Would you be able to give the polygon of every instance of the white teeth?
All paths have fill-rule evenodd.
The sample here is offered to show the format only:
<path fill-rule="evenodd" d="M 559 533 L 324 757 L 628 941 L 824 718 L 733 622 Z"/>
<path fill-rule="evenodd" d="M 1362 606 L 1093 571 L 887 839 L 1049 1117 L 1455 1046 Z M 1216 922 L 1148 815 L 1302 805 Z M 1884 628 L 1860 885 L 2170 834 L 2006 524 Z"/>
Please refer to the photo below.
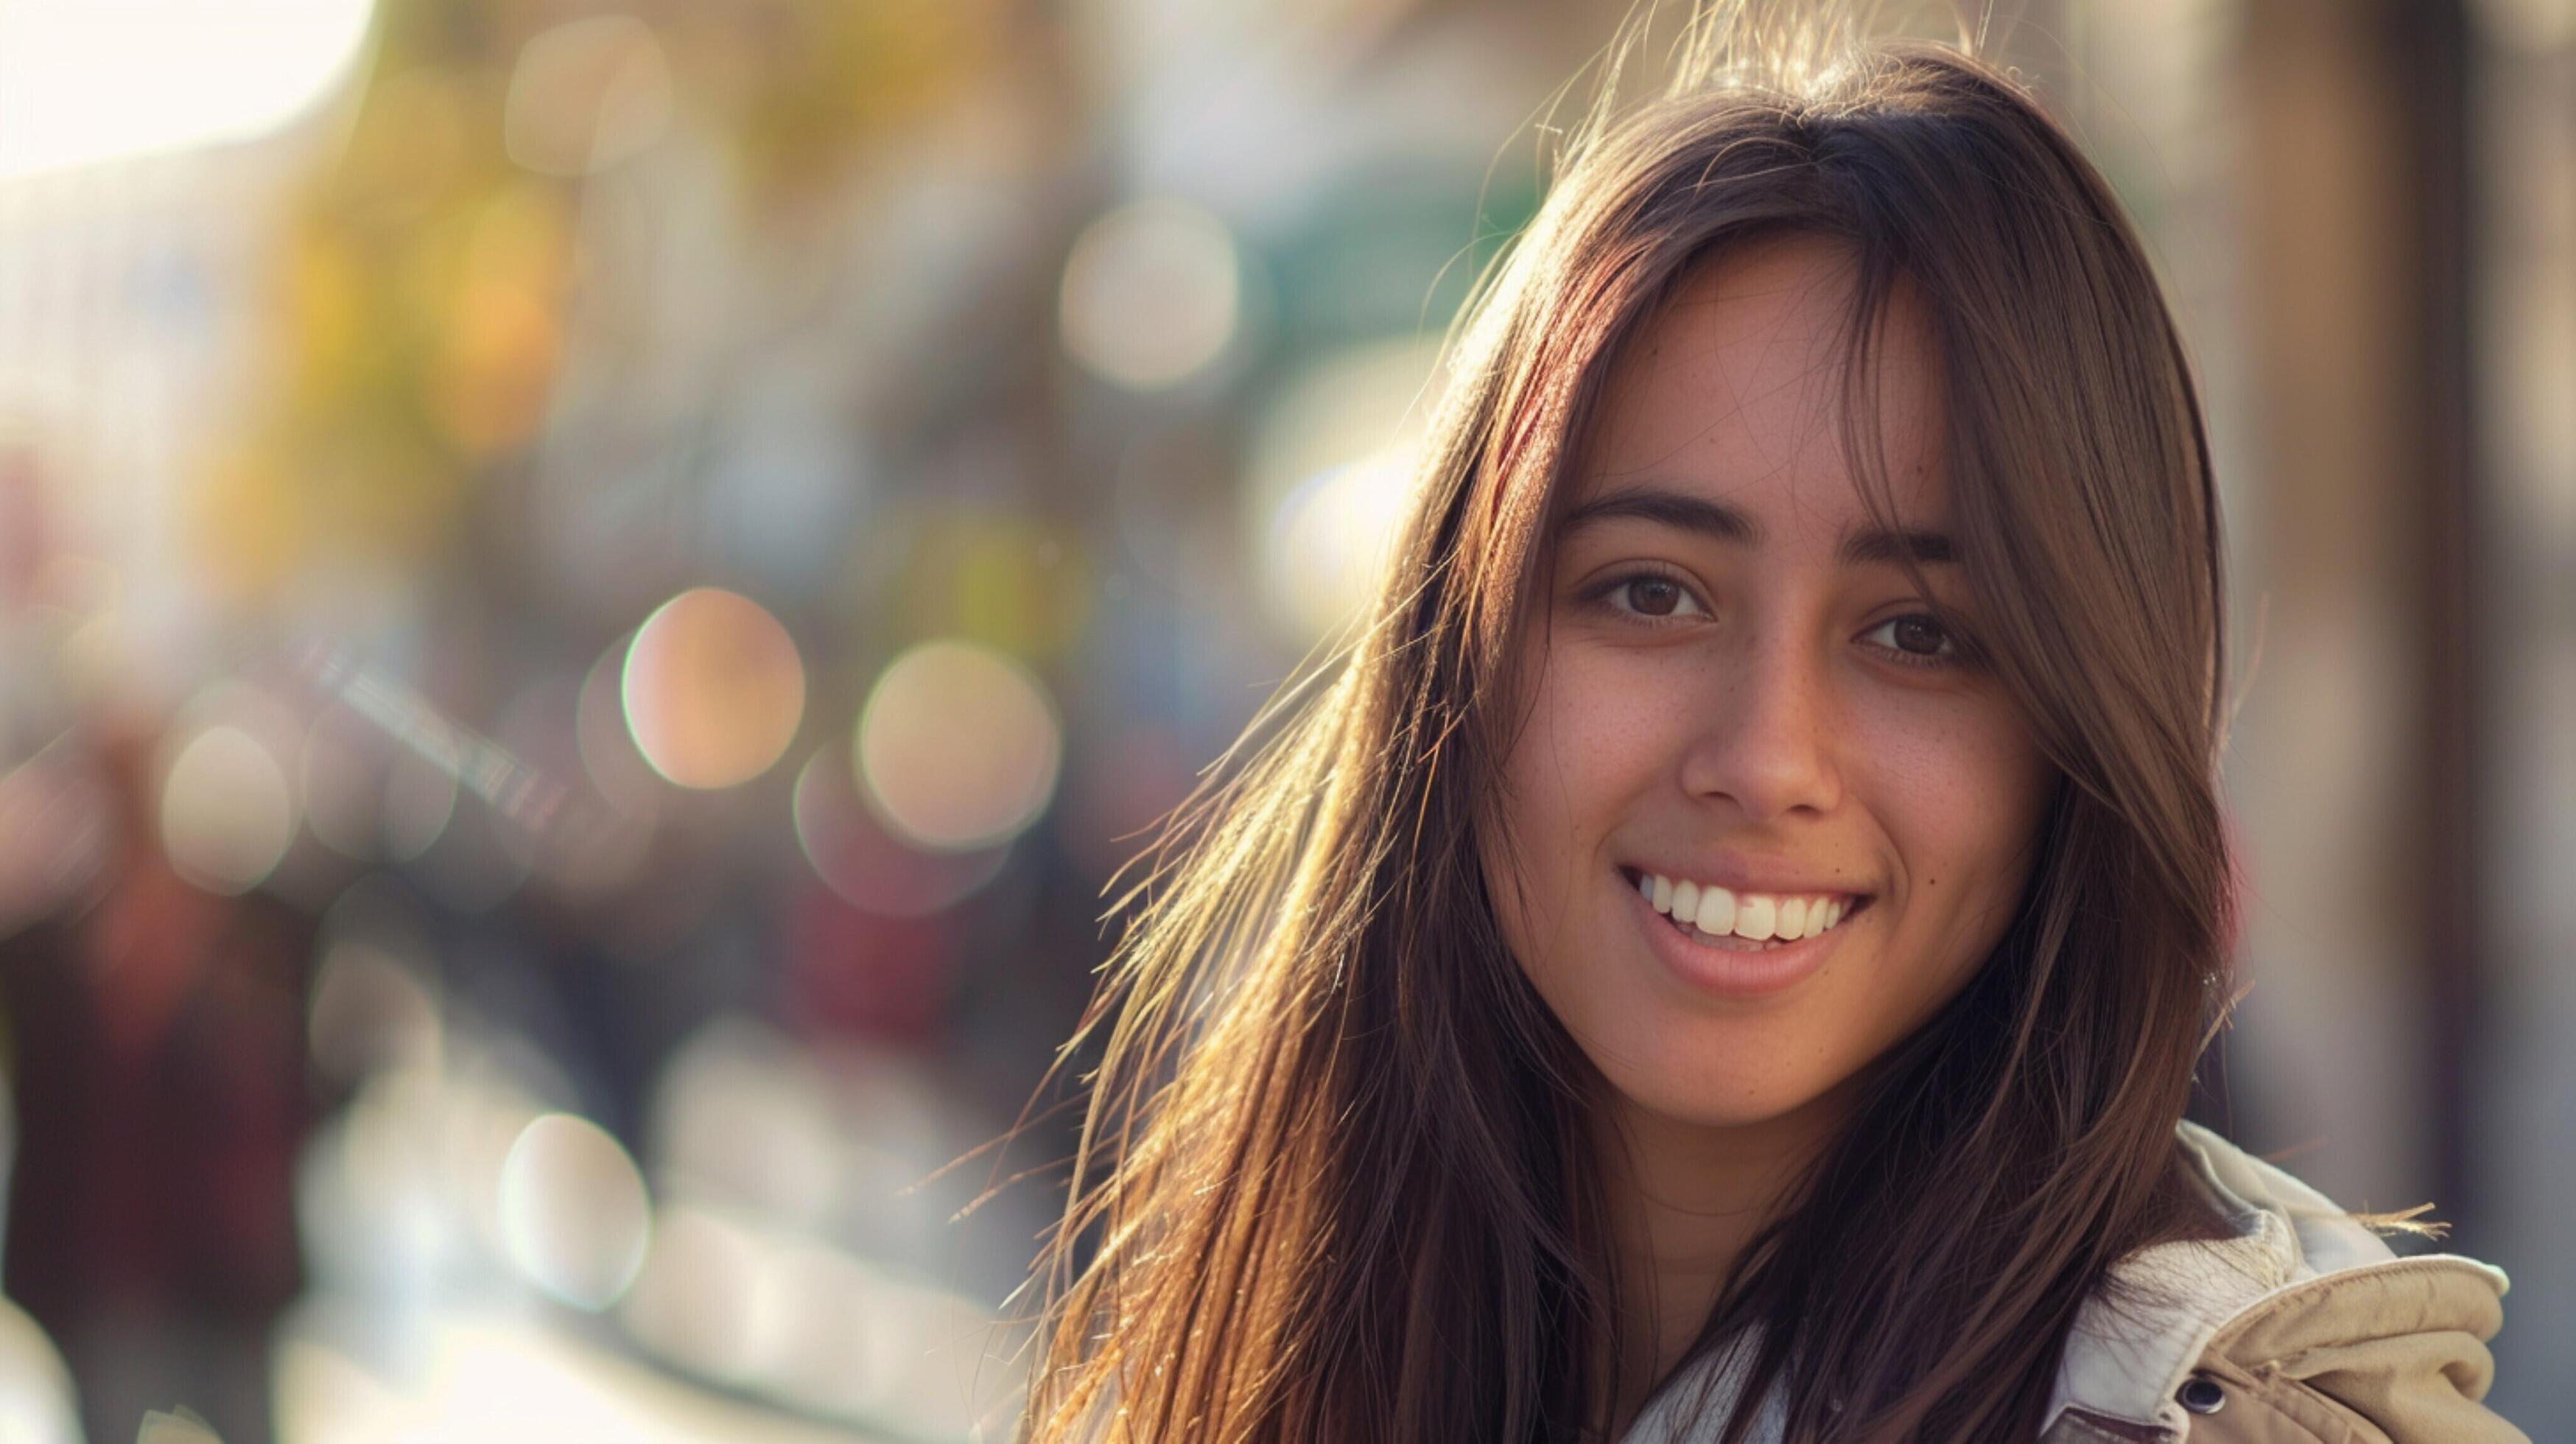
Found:
<path fill-rule="evenodd" d="M 1757 894 L 1747 894 L 1740 901 L 1734 932 L 1736 936 L 1755 941 L 1764 941 L 1776 936 L 1777 904 L 1773 898 Z"/>
<path fill-rule="evenodd" d="M 1659 874 L 1640 873 L 1638 890 L 1658 912 L 1708 935 L 1733 935 L 1753 942 L 1776 938 L 1787 942 L 1812 937 L 1835 927 L 1848 915 L 1854 900 L 1845 897 L 1787 896 L 1736 892 L 1722 886 L 1672 879 Z"/>
<path fill-rule="evenodd" d="M 1721 936 L 1733 929 L 1737 909 L 1736 895 L 1724 887 L 1712 885 L 1704 889 L 1694 919 L 1696 925 L 1701 931 Z"/>

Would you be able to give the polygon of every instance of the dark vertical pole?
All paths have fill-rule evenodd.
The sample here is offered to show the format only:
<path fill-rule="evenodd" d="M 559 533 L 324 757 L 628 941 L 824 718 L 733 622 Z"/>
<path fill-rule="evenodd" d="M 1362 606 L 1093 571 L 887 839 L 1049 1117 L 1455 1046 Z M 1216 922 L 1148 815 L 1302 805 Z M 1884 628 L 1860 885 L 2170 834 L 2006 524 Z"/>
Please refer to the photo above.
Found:
<path fill-rule="evenodd" d="M 2477 554 L 2480 513 L 2473 404 L 2472 230 L 2478 211 L 2470 153 L 2471 62 L 2468 23 L 2461 0 L 2415 0 L 2395 6 L 2387 24 L 2394 101 L 2407 107 L 2413 153 L 2404 159 L 2416 193 L 2407 277 L 2416 286 L 2412 355 L 2424 411 L 2413 466 L 2423 605 L 2421 814 L 2426 832 L 2416 853 L 2424 869 L 2425 985 L 2436 1188 L 2444 1216 L 2471 1232 L 2477 1205 L 2470 1046 L 2477 1035 L 2488 940 L 2481 819 L 2484 697 L 2483 619 L 2492 615 Z"/>
<path fill-rule="evenodd" d="M 2379 1108 L 2406 1108 L 2359 1173 L 2405 1194 L 2349 1201 L 2381 1209 L 2429 1198 L 2466 1233 L 2477 1210 L 2470 1058 L 2485 973 L 2478 743 L 2485 729 L 2482 635 L 2492 608 L 2482 594 L 2472 407 L 2470 31 L 2463 0 L 2247 0 L 2245 42 L 2250 344 L 2262 393 L 2264 588 L 2271 595 L 2279 689 L 2263 700 L 2300 726 L 2349 725 L 2365 775 L 2301 776 L 2294 786 L 2369 789 L 2390 805 L 2364 809 L 2375 836 L 2309 839 L 2325 862 L 2299 878 L 2305 908 L 2347 904 L 2388 946 L 2377 958 L 2349 957 L 2328 945 L 2299 960 L 2297 984 L 2313 999 L 2336 987 L 2401 987 L 2392 1007 L 2356 1013 L 2388 1021 L 2327 1042 L 2347 1075 L 2319 1081 L 2329 1090 L 2367 1084 Z M 2354 1135 L 2368 1120 L 2345 1111 L 2336 1145 L 2368 1156 L 2375 1142 Z M 2335 1027 L 2333 1021 L 2284 1014 L 2280 1026 Z"/>

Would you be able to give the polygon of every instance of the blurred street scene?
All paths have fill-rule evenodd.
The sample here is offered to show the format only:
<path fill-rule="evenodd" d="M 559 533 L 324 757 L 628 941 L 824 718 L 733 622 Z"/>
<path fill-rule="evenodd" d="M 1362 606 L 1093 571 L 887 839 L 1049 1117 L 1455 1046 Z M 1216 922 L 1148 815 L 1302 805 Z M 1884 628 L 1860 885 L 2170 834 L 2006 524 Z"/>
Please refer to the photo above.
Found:
<path fill-rule="evenodd" d="M 1475 276 L 1538 202 L 1546 108 L 1627 12 L 1605 0 L 0 0 L 0 1014 L 6 1190 L 0 1441 L 129 1440 L 150 1411 L 186 1406 L 228 1440 L 958 1441 L 1009 1437 L 1027 1272 L 1077 1117 L 1033 1095 L 1114 940 L 1102 889 L 1280 682 L 1350 614 L 1398 512 L 1441 337 Z M 2219 1044 L 2202 1109 L 2356 1209 L 2435 1202 L 2456 1246 L 2512 1274 L 2495 1405 L 2537 1438 L 2576 1437 L 2576 1235 L 2576 643 L 2576 0 L 2037 0 L 1998 11 L 1988 38 L 2066 116 L 2147 227 L 2201 369 L 2231 512 L 2240 711 L 2228 767 L 2250 886 L 2241 1023 Z"/>

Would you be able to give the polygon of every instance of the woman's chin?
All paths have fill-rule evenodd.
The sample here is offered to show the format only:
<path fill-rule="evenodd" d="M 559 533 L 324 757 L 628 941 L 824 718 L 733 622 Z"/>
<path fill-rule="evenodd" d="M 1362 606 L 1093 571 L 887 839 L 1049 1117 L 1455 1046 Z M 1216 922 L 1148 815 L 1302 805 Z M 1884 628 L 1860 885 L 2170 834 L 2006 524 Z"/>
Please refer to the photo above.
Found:
<path fill-rule="evenodd" d="M 1754 1071 L 1735 1066 L 1721 1071 L 1692 1066 L 1660 1071 L 1641 1077 L 1633 1067 L 1604 1073 L 1629 1107 L 1655 1123 L 1692 1129 L 1730 1132 L 1786 1126 L 1814 1116 L 1818 1102 L 1834 1089 L 1835 1080 L 1808 1066 Z"/>

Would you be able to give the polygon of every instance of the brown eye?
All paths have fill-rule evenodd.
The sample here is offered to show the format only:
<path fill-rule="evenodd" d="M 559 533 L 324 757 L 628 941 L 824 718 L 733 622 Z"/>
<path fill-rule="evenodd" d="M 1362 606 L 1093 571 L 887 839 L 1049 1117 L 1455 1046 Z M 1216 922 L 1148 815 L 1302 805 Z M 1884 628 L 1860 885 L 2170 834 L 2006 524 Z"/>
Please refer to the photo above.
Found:
<path fill-rule="evenodd" d="M 1709 615 L 1686 581 L 1655 570 L 1627 572 L 1596 583 L 1583 593 L 1582 600 L 1587 605 L 1633 622 L 1679 622 L 1694 616 Z"/>
<path fill-rule="evenodd" d="M 1957 641 L 1934 617 L 1924 614 L 1911 614 L 1880 623 L 1866 634 L 1871 643 L 1896 661 L 1907 665 L 1933 667 L 1955 665 L 1965 660 Z"/>
<path fill-rule="evenodd" d="M 1949 644 L 1949 639 L 1936 622 L 1928 617 L 1911 616 L 1898 619 L 1894 625 L 1894 640 L 1899 650 L 1923 656 L 1939 655 Z"/>
<path fill-rule="evenodd" d="M 1657 576 L 1641 576 L 1627 582 L 1632 605 L 1640 613 L 1653 616 L 1667 616 L 1678 610 L 1683 599 L 1682 589 L 1668 578 Z"/>

